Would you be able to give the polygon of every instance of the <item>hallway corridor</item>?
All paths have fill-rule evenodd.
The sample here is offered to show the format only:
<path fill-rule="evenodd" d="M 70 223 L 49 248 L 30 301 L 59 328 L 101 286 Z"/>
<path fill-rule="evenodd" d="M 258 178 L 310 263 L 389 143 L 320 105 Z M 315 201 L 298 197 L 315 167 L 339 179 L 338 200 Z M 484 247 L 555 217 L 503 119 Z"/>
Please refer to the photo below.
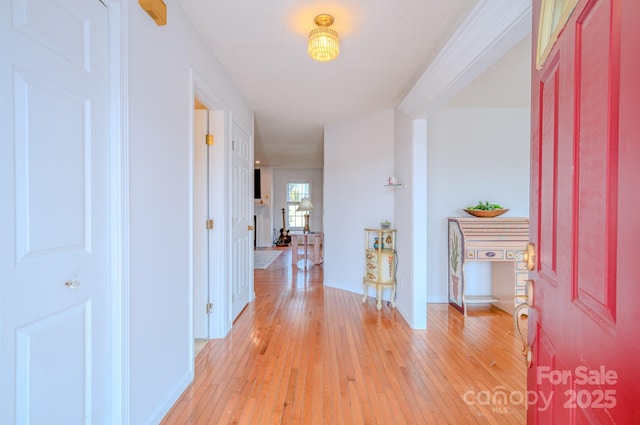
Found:
<path fill-rule="evenodd" d="M 525 404 L 502 403 L 501 395 L 525 395 L 525 366 L 520 343 L 514 334 L 512 318 L 504 312 L 487 308 L 473 310 L 467 319 L 446 304 L 429 305 L 427 331 L 412 331 L 398 312 L 385 305 L 379 312 L 372 297 L 363 305 L 360 295 L 323 286 L 322 266 L 314 266 L 306 273 L 291 264 L 291 251 L 286 249 L 267 270 L 255 270 L 256 300 L 247 306 L 226 338 L 209 342 L 197 357 L 195 380 L 165 417 L 164 424 L 439 424 L 525 424 Z M 485 400 L 489 392 L 495 400 Z"/>

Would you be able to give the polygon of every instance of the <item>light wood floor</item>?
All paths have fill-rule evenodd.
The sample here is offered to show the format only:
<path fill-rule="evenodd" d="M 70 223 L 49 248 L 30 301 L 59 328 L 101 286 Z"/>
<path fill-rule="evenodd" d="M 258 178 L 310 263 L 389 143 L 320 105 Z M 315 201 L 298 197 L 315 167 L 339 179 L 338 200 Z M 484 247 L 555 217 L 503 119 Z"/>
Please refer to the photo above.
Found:
<path fill-rule="evenodd" d="M 412 331 L 399 313 L 386 305 L 379 312 L 372 297 L 363 305 L 360 295 L 322 286 L 322 266 L 314 266 L 307 273 L 291 266 L 291 253 L 287 249 L 267 270 L 255 270 L 256 300 L 247 306 L 226 338 L 209 342 L 196 358 L 196 378 L 163 420 L 164 424 L 525 424 L 526 408 L 520 401 L 525 392 L 526 369 L 510 316 L 500 311 L 486 308 L 472 310 L 466 319 L 457 311 L 444 304 L 428 305 L 428 331 Z M 512 400 L 503 402 L 504 395 Z"/>

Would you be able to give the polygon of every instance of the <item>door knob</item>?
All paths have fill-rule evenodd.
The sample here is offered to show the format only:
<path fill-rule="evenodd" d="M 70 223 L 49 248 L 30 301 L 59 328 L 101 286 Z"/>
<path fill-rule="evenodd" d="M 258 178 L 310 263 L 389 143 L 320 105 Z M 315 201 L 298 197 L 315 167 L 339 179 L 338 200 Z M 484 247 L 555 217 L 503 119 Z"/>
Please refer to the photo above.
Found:
<path fill-rule="evenodd" d="M 535 244 L 532 242 L 528 242 L 523 253 L 523 260 L 526 264 L 526 268 L 531 271 L 535 269 L 536 263 L 536 259 Z"/>
<path fill-rule="evenodd" d="M 254 227 L 249 225 L 248 227 L 247 225 L 247 230 L 250 231 L 254 230 Z"/>
<path fill-rule="evenodd" d="M 520 326 L 520 317 L 525 314 L 529 314 L 523 310 L 533 308 L 533 286 L 534 288 L 533 280 L 529 279 L 526 283 L 524 302 L 516 307 L 513 314 L 514 320 L 514 327 L 523 344 L 522 352 L 526 359 L 527 367 L 531 367 L 532 361 L 532 351 L 525 336 L 522 333 Z"/>
<path fill-rule="evenodd" d="M 78 280 L 74 279 L 70 280 L 69 280 L 64 283 L 65 287 L 66 287 L 69 289 L 74 289 L 72 290 L 78 289 L 79 285 L 80 287 L 80 283 Z"/>

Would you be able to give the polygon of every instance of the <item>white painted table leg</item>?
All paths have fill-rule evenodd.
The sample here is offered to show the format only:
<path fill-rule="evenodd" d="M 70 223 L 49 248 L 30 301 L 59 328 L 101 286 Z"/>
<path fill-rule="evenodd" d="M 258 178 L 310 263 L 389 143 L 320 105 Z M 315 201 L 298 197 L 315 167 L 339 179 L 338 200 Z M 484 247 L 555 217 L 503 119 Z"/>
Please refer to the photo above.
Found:
<path fill-rule="evenodd" d="M 391 288 L 391 298 L 390 300 L 392 308 L 396 308 L 396 303 L 395 298 L 396 300 L 396 292 L 397 284 L 394 282 L 393 286 Z"/>
<path fill-rule="evenodd" d="M 313 242 L 314 247 L 313 248 L 313 259 L 315 264 L 319 264 L 321 263 L 320 250 L 320 236 L 318 235 L 314 235 Z"/>
<path fill-rule="evenodd" d="M 292 238 L 292 264 L 296 264 L 298 260 L 298 240 L 297 235 L 293 235 Z"/>
<path fill-rule="evenodd" d="M 362 303 L 365 303 L 367 299 L 368 291 L 368 286 L 363 279 L 363 292 Z"/>

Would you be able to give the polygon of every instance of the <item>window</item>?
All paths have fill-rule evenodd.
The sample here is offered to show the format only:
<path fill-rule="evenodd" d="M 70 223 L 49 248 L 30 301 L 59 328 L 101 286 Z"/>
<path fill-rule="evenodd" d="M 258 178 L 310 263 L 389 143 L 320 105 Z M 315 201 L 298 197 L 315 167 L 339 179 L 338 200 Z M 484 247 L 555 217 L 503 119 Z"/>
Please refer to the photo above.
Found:
<path fill-rule="evenodd" d="M 287 191 L 286 197 L 287 205 L 287 221 L 288 229 L 297 230 L 302 230 L 304 226 L 304 211 L 296 211 L 296 210 L 302 198 L 310 197 L 310 182 L 299 182 L 301 181 L 287 183 L 286 189 Z"/>

